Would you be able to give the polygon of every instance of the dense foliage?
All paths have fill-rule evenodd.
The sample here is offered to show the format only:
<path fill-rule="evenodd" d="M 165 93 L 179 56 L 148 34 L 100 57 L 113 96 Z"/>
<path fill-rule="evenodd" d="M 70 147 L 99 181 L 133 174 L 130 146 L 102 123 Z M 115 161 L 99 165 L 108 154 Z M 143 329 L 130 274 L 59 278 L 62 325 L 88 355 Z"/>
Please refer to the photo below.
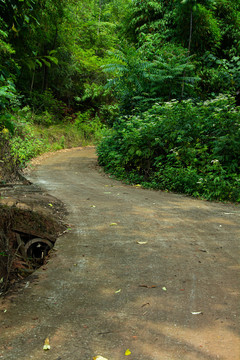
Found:
<path fill-rule="evenodd" d="M 180 192 L 199 197 L 240 202 L 240 177 L 239 170 L 240 140 L 239 120 L 240 60 L 240 5 L 238 1 L 219 0 L 215 1 L 209 0 L 158 1 L 136 0 L 132 5 L 126 16 L 126 22 L 123 30 L 126 38 L 132 43 L 131 48 L 124 44 L 115 52 L 116 62 L 103 68 L 110 76 L 109 85 L 115 92 L 120 104 L 120 116 L 114 124 L 113 128 L 98 147 L 99 163 L 109 172 L 131 183 L 139 183 L 147 187 Z"/>
<path fill-rule="evenodd" d="M 147 187 L 184 193 L 195 196 L 210 199 L 236 201 L 240 202 L 240 108 L 236 109 L 232 98 L 220 96 L 215 99 L 195 104 L 189 100 L 180 102 L 175 100 L 164 103 L 157 103 L 148 110 L 140 114 L 125 116 L 121 117 L 115 124 L 109 134 L 105 136 L 98 148 L 99 162 L 107 172 L 113 173 L 118 179 L 126 179 L 131 183 L 137 183 Z"/>
<path fill-rule="evenodd" d="M 109 55 L 107 53 L 117 42 L 116 29 L 125 9 L 127 1 L 112 2 L 104 1 L 85 1 L 65 0 L 61 1 L 51 0 L 8 0 L 0 0 L 0 144 L 1 150 L 0 181 L 11 175 L 19 166 L 23 166 L 30 158 L 50 149 L 81 145 L 98 137 L 106 117 L 111 118 L 116 111 L 117 107 L 112 101 L 112 95 L 104 87 L 106 78 L 101 66 L 108 62 Z M 54 145 L 45 142 L 53 137 Z M 39 132 L 37 127 L 43 127 L 47 128 Z M 46 136 L 46 140 L 42 138 L 41 132 Z M 48 133 L 53 132 L 52 137 Z M 71 140 L 69 134 L 73 135 Z M 9 166 L 10 171 L 6 171 Z"/>
<path fill-rule="evenodd" d="M 94 1 L 78 0 L 0 0 L 0 181 L 4 181 L 3 168 L 11 176 L 32 157 L 45 151 L 80 145 L 100 139 L 106 126 L 112 128 L 98 149 L 100 163 L 108 170 L 132 182 L 141 182 L 147 186 L 181 192 L 210 199 L 238 201 L 239 159 L 240 51 L 240 4 L 238 0 L 106 0 Z"/>

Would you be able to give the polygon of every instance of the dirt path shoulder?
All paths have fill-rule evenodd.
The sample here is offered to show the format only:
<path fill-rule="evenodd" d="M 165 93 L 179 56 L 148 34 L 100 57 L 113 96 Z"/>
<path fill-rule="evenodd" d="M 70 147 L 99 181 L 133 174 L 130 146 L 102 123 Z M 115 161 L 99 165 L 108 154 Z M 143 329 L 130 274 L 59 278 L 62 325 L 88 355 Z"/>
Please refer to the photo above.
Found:
<path fill-rule="evenodd" d="M 27 279 L 21 289 L 1 301 L 0 308 L 0 359 L 9 360 L 90 360 L 95 356 L 100 355 L 109 360 L 207 360 L 240 360 L 239 285 L 239 268 L 240 211 L 238 206 L 195 200 L 184 196 L 159 192 L 128 186 L 102 175 L 95 168 L 97 158 L 93 148 L 58 153 L 43 160 L 31 174 L 30 180 L 64 203 L 68 212 L 66 221 L 70 230 L 57 240 L 55 247 L 56 251 L 46 266 L 42 267 Z M 50 349 L 44 352 L 43 347 L 45 338 L 49 338 Z"/>

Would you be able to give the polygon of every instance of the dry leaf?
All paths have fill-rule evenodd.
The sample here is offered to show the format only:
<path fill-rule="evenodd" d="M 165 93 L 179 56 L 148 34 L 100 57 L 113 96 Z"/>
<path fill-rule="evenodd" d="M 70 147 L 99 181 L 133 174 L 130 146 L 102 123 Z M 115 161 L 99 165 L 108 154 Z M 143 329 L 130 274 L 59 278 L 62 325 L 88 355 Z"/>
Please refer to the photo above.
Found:
<path fill-rule="evenodd" d="M 145 242 L 137 241 L 137 244 L 142 245 L 149 243 L 147 241 Z"/>
<path fill-rule="evenodd" d="M 127 356 L 131 354 L 131 352 L 128 348 L 125 352 L 126 357 Z"/>
<path fill-rule="evenodd" d="M 201 312 L 191 312 L 191 314 L 195 315 L 199 315 L 204 313 L 200 311 Z"/>
<path fill-rule="evenodd" d="M 92 209 L 93 208 L 97 207 L 95 205 L 91 205 Z"/>
<path fill-rule="evenodd" d="M 139 287 L 154 288 L 158 287 L 155 285 L 151 285 L 149 286 L 144 284 L 140 284 L 142 285 L 139 285 Z"/>
<path fill-rule="evenodd" d="M 45 350 L 50 350 L 50 347 L 49 338 L 46 338 L 45 341 L 43 348 Z"/>
<path fill-rule="evenodd" d="M 97 356 L 93 357 L 93 360 L 108 360 L 108 359 L 101 356 Z"/>
<path fill-rule="evenodd" d="M 166 287 L 162 287 L 163 292 L 164 291 L 167 291 Z"/>
<path fill-rule="evenodd" d="M 119 224 L 115 223 L 111 223 L 110 226 L 117 226 Z"/>
<path fill-rule="evenodd" d="M 135 187 L 141 187 L 141 185 L 140 184 L 136 184 Z"/>
<path fill-rule="evenodd" d="M 121 292 L 121 289 L 118 290 L 114 292 L 116 293 L 116 294 Z"/>

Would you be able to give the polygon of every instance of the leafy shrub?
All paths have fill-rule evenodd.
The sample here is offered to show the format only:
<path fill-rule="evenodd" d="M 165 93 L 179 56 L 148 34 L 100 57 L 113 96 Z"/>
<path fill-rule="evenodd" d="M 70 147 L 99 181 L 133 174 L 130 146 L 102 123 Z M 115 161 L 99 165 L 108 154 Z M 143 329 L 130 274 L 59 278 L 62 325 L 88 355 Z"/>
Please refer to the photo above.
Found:
<path fill-rule="evenodd" d="M 31 159 L 36 156 L 43 152 L 44 143 L 40 139 L 36 139 L 32 134 L 28 134 L 23 138 L 20 136 L 16 136 L 12 138 L 10 142 L 12 155 L 14 156 L 16 162 L 23 166 Z"/>
<path fill-rule="evenodd" d="M 116 118 L 119 114 L 119 108 L 118 104 L 104 104 L 99 107 L 99 116 L 102 122 L 112 127 Z"/>
<path fill-rule="evenodd" d="M 149 37 L 147 42 L 141 47 L 137 49 L 128 45 L 124 45 L 122 49 L 110 54 L 115 57 L 115 62 L 103 66 L 104 71 L 109 74 L 110 78 L 107 85 L 108 87 L 113 89 L 120 103 L 120 110 L 122 114 L 129 114 L 133 108 L 138 108 L 142 111 L 147 109 L 155 102 L 161 100 L 166 100 L 188 96 L 194 92 L 195 83 L 199 80 L 194 74 L 194 66 L 192 63 L 192 57 L 188 55 L 187 51 L 180 46 L 169 44 L 165 45 L 160 48 L 153 47 Z"/>
<path fill-rule="evenodd" d="M 101 136 L 101 130 L 103 126 L 98 116 L 93 117 L 90 110 L 87 111 L 83 113 L 80 112 L 76 114 L 77 116 L 75 122 L 75 127 L 82 133 L 83 137 L 87 140 L 96 140 L 100 138 Z"/>
<path fill-rule="evenodd" d="M 16 125 L 15 124 L 15 117 L 8 113 L 2 113 L 4 114 L 0 114 L 0 131 L 4 129 L 6 129 L 12 134 L 14 134 Z"/>
<path fill-rule="evenodd" d="M 114 174 L 119 178 L 126 179 L 131 182 L 140 183 L 147 187 L 151 187 L 184 193 L 195 196 L 210 199 L 227 200 L 240 202 L 240 125 L 239 108 L 235 107 L 233 98 L 222 96 L 215 99 L 195 104 L 190 100 L 179 102 L 175 100 L 165 103 L 157 103 L 150 109 L 140 115 L 125 116 L 120 118 L 98 146 L 99 165 L 104 166 L 105 170 Z"/>
<path fill-rule="evenodd" d="M 60 120 L 64 117 L 64 114 L 66 106 L 62 101 L 58 100 L 54 97 L 54 95 L 50 89 L 49 89 L 47 90 L 46 90 L 42 93 L 36 92 L 32 92 L 30 100 L 35 113 L 39 115 L 39 116 L 34 117 L 35 123 L 40 124 L 46 125 L 48 126 Z"/>

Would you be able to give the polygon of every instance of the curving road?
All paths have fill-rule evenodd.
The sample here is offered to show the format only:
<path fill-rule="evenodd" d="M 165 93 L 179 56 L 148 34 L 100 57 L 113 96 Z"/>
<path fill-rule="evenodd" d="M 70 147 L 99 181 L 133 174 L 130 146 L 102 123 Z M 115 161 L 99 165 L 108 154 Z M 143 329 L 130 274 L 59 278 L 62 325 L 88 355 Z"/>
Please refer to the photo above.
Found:
<path fill-rule="evenodd" d="M 93 147 L 57 153 L 45 159 L 31 174 L 31 180 L 65 203 L 69 214 L 66 221 L 69 225 L 70 230 L 57 240 L 55 253 L 45 267 L 37 271 L 15 297 L 11 297 L 1 304 L 0 359 L 9 360 L 90 360 L 95 356 L 100 355 L 109 360 L 240 360 L 239 284 L 239 268 L 240 213 L 238 206 L 206 202 L 179 195 L 147 190 L 122 184 L 99 172 L 96 166 L 96 157 Z M 51 350 L 43 351 L 44 340 L 49 337 Z"/>

